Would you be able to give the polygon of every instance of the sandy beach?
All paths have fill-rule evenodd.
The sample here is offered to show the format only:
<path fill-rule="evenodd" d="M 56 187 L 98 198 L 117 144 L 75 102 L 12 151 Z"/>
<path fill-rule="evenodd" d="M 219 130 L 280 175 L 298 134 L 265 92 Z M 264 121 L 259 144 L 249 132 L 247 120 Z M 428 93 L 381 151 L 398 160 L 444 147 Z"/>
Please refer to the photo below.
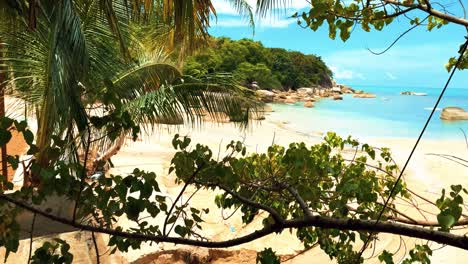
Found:
<path fill-rule="evenodd" d="M 175 184 L 175 175 L 167 175 L 170 162 L 175 152 L 171 144 L 174 134 L 191 136 L 193 146 L 198 143 L 209 146 L 217 156 L 223 157 L 226 145 L 232 140 L 239 140 L 244 142 L 249 152 L 264 152 L 272 143 L 286 146 L 292 142 L 305 142 L 311 145 L 322 141 L 324 131 L 308 134 L 296 132 L 290 128 L 288 122 L 272 119 L 267 116 L 265 121 L 259 122 L 255 121 L 245 130 L 240 129 L 232 123 L 217 124 L 208 122 L 200 126 L 169 126 L 163 125 L 153 131 L 149 132 L 135 142 L 128 140 L 118 154 L 112 158 L 114 166 L 108 173 L 124 175 L 131 173 L 136 168 L 157 173 L 161 193 L 175 199 L 183 186 Z M 302 253 L 303 247 L 294 234 L 285 231 L 277 235 L 271 235 L 243 245 L 223 250 L 214 250 L 169 244 L 143 244 L 140 249 L 101 258 L 104 263 L 185 263 L 184 258 L 188 253 L 210 260 L 210 263 L 255 263 L 256 252 L 270 247 L 283 257 L 284 263 L 334 263 L 317 247 Z M 432 200 L 440 198 L 441 188 L 449 188 L 453 183 L 468 186 L 468 168 L 452 161 L 431 154 L 448 154 L 464 158 L 468 157 L 468 147 L 462 137 L 452 140 L 422 140 L 407 168 L 404 179 L 411 190 Z M 232 212 L 219 210 L 214 203 L 215 192 L 201 190 L 193 198 L 190 203 L 192 207 L 209 208 L 211 212 L 204 216 L 205 223 L 201 232 L 205 237 L 215 241 L 223 241 L 247 234 L 262 227 L 261 221 L 264 215 L 260 215 L 250 224 L 246 226 L 241 221 L 240 214 L 235 213 L 231 218 L 223 220 L 223 216 L 229 216 Z M 383 250 L 395 251 L 400 248 L 395 260 L 401 259 L 417 241 L 410 238 L 381 234 L 376 248 L 369 248 L 364 255 L 367 258 Z M 379 138 L 365 142 L 377 147 L 390 147 L 394 158 L 401 168 L 406 160 L 416 140 L 408 138 Z M 73 232 L 59 235 L 60 237 L 71 241 L 73 245 L 71 249 L 77 260 L 92 263 L 94 258 L 87 233 Z M 431 259 L 433 263 L 463 263 L 468 257 L 468 252 L 452 247 L 441 247 L 432 243 L 432 248 L 436 249 Z M 8 258 L 8 263 L 16 263 L 27 256 L 29 240 L 23 240 L 20 245 L 20 251 Z M 409 204 L 397 203 L 398 209 L 419 220 L 422 216 Z M 101 252 L 109 251 L 106 245 L 107 236 L 98 236 Z M 437 209 L 430 205 L 421 203 L 419 207 L 430 212 L 437 213 Z M 126 229 L 132 226 L 125 218 L 120 218 L 118 224 Z M 150 221 L 154 224 L 162 224 L 165 216 L 161 215 Z M 195 190 L 188 187 L 182 198 L 187 199 Z M 375 258 L 368 259 L 365 263 L 381 263 Z M 436 221 L 435 216 L 430 216 L 427 220 Z"/>
<path fill-rule="evenodd" d="M 242 131 L 231 124 L 220 124 L 206 123 L 202 127 L 192 128 L 182 127 L 176 128 L 163 126 L 136 142 L 129 141 L 112 160 L 115 165 L 109 173 L 116 174 L 128 174 L 136 167 L 157 173 L 162 192 L 171 197 L 175 197 L 182 188 L 174 183 L 175 176 L 167 174 L 171 158 L 175 152 L 171 144 L 174 133 L 191 136 L 192 144 L 200 143 L 207 145 L 214 151 L 221 149 L 221 157 L 226 144 L 233 140 L 244 140 L 249 152 L 264 152 L 272 142 L 285 146 L 292 142 L 304 141 L 310 145 L 321 141 L 321 136 L 297 133 L 288 129 L 280 122 L 269 121 L 268 118 L 260 124 L 254 124 L 246 131 Z M 404 177 L 410 189 L 426 197 L 435 199 L 440 196 L 441 188 L 449 188 L 451 184 L 468 185 L 468 169 L 460 164 L 429 154 L 449 154 L 464 158 L 468 157 L 468 150 L 464 140 L 422 140 L 408 166 Z M 210 208 L 210 213 L 206 215 L 202 233 L 213 240 L 225 240 L 248 233 L 261 227 L 261 216 L 248 226 L 243 225 L 238 214 L 228 220 L 223 221 L 221 216 L 231 212 L 221 212 L 214 204 L 214 193 L 200 190 L 190 203 L 193 207 Z M 266 247 L 271 247 L 280 255 L 294 255 L 304 249 L 296 237 L 286 231 L 278 235 L 271 235 L 250 243 L 228 249 L 233 250 L 246 249 L 236 253 L 236 257 L 224 258 L 218 263 L 255 263 L 254 253 L 248 250 L 261 250 Z M 207 254 L 207 250 L 167 244 L 145 245 L 141 249 L 122 254 L 129 263 L 151 263 L 150 260 L 163 260 L 157 257 L 159 251 L 178 249 Z M 368 143 L 377 147 L 390 147 L 396 161 L 401 169 L 415 142 L 415 139 L 384 139 L 373 139 Z M 434 251 L 433 263 L 460 263 L 468 258 L 468 252 L 449 247 Z M 334 263 L 319 249 L 313 249 L 285 262 L 288 263 Z M 403 245 L 398 236 L 384 234 L 379 237 L 381 241 L 375 251 L 378 252 L 384 249 L 395 250 Z M 401 204 L 398 208 L 409 214 L 419 216 L 409 206 Z M 404 237 L 405 246 L 410 249 L 415 240 Z M 434 212 L 434 207 L 421 204 L 421 207 Z M 183 197 L 188 197 L 194 190 L 187 189 Z M 128 226 L 126 220 L 121 218 L 119 225 Z M 380 263 L 374 257 L 365 263 Z M 374 249 L 369 249 L 365 255 L 369 258 Z M 154 219 L 154 223 L 160 223 L 164 220 L 159 218 Z M 404 250 L 400 250 L 400 254 L 395 259 L 403 257 Z M 433 249 L 440 248 L 436 244 Z M 429 220 L 436 221 L 435 217 Z"/>

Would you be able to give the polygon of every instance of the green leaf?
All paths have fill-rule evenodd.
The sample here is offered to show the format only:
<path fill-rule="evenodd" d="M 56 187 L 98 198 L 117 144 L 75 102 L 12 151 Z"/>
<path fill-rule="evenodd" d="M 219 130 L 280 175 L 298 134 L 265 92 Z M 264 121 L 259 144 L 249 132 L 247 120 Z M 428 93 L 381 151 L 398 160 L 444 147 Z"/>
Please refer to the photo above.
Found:
<path fill-rule="evenodd" d="M 437 219 L 439 224 L 441 225 L 441 229 L 444 231 L 448 231 L 455 223 L 456 222 L 455 217 L 446 213 L 442 212 L 441 214 L 437 215 Z"/>
<path fill-rule="evenodd" d="M 384 250 L 378 258 L 379 260 L 385 262 L 385 264 L 394 264 L 393 258 L 393 254 L 388 252 L 389 251 Z"/>
<path fill-rule="evenodd" d="M 259 264 L 281 264 L 280 259 L 271 248 L 267 248 L 257 254 L 256 263 Z"/>
<path fill-rule="evenodd" d="M 6 130 L 10 128 L 14 121 L 14 120 L 7 117 L 2 117 L 0 120 L 0 130 Z"/>
<path fill-rule="evenodd" d="M 16 129 L 21 132 L 24 132 L 27 127 L 27 122 L 23 120 L 24 121 L 17 122 L 19 121 L 14 121 Z"/>
<path fill-rule="evenodd" d="M 12 137 L 12 136 L 11 132 L 5 129 L 0 129 L 0 146 L 4 146 L 5 145 L 9 142 Z"/>
<path fill-rule="evenodd" d="M 30 147 L 28 151 L 27 150 L 27 155 L 33 155 L 39 152 L 39 150 L 37 146 L 35 145 L 30 145 Z"/>
<path fill-rule="evenodd" d="M 176 233 L 182 237 L 185 237 L 187 233 L 187 229 L 179 225 L 176 225 L 174 229 L 175 233 Z"/>
<path fill-rule="evenodd" d="M 13 170 L 16 170 L 18 168 L 19 162 L 19 156 L 15 155 L 17 156 L 9 156 L 11 155 L 7 156 L 7 162 L 11 165 Z"/>

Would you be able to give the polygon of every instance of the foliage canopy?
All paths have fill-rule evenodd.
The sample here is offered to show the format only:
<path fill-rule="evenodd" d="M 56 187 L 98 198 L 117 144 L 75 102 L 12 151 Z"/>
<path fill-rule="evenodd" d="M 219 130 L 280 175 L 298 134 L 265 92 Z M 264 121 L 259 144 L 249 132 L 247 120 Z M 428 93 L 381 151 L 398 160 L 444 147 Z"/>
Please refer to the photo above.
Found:
<path fill-rule="evenodd" d="M 320 57 L 313 55 L 307 55 L 294 51 L 289 51 L 279 48 L 267 48 L 263 46 L 261 42 L 257 42 L 249 39 L 243 39 L 238 41 L 234 41 L 227 38 L 216 38 L 210 40 L 207 48 L 186 60 L 184 67 L 184 73 L 195 76 L 210 73 L 228 72 L 233 74 L 235 78 L 245 86 L 250 86 L 253 81 L 257 82 L 261 89 L 294 89 L 319 85 L 326 87 L 332 87 L 332 73 Z"/>

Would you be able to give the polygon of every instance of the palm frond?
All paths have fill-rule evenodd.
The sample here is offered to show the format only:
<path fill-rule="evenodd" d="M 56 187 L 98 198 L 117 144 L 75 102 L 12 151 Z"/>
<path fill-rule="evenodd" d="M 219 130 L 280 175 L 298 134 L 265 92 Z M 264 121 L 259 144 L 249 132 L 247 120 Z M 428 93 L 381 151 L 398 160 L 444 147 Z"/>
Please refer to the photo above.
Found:
<path fill-rule="evenodd" d="M 228 0 L 228 1 L 235 9 L 241 17 L 244 17 L 248 19 L 249 26 L 255 31 L 255 22 L 254 13 L 251 6 L 249 4 L 246 0 Z"/>
<path fill-rule="evenodd" d="M 253 94 L 239 86 L 235 83 L 229 75 L 225 74 L 217 74 L 204 77 L 201 79 L 185 76 L 177 82 L 164 86 L 157 90 L 139 96 L 126 104 L 127 109 L 138 123 L 152 126 L 158 124 L 160 120 L 179 120 L 182 116 L 186 122 L 193 125 L 203 123 L 203 115 L 208 115 L 215 121 L 221 121 L 226 115 L 233 121 L 239 122 L 240 125 L 245 126 L 248 124 L 251 114 L 257 111 L 260 105 L 254 98 Z"/>

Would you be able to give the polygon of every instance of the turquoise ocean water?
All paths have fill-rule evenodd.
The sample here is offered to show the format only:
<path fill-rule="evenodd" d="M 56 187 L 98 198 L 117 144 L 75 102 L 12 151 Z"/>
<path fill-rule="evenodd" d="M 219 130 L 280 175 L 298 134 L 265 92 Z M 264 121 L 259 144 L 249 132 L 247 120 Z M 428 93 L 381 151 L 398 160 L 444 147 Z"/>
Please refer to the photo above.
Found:
<path fill-rule="evenodd" d="M 315 108 L 305 108 L 301 102 L 294 105 L 273 104 L 274 111 L 270 118 L 276 121 L 288 121 L 287 127 L 302 133 L 317 135 L 329 131 L 334 131 L 343 136 L 352 135 L 360 139 L 373 138 L 417 138 L 441 90 L 436 88 L 410 88 L 361 86 L 353 88 L 376 94 L 378 98 L 370 99 L 354 98 L 350 95 L 344 95 L 344 101 L 335 101 L 328 99 L 323 99 L 315 103 Z M 457 106 L 468 110 L 468 88 L 448 88 L 433 117 L 423 138 L 428 139 L 463 139 L 462 128 L 468 135 L 468 121 L 447 122 L 440 119 L 441 109 L 448 106 Z M 403 91 L 410 91 L 427 93 L 427 96 L 411 96 L 399 95 Z"/>

